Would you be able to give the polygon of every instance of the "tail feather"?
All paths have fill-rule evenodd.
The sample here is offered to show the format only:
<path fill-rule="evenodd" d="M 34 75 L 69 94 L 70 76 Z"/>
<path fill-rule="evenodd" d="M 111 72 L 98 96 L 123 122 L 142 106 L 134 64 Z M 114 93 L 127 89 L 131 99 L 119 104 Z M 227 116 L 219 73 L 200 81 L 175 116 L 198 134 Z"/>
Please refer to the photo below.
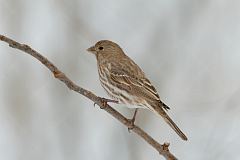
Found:
<path fill-rule="evenodd" d="M 186 135 L 180 130 L 178 126 L 174 123 L 170 117 L 166 114 L 167 115 L 164 115 L 163 119 L 164 117 L 164 119 L 168 124 L 181 138 L 186 141 L 187 139 Z"/>
<path fill-rule="evenodd" d="M 169 126 L 179 135 L 182 139 L 186 141 L 187 139 L 186 135 L 182 132 L 179 128 L 167 114 L 163 109 L 164 108 L 157 106 L 159 107 L 155 107 L 154 109 L 154 113 L 155 112 L 162 117 Z"/>

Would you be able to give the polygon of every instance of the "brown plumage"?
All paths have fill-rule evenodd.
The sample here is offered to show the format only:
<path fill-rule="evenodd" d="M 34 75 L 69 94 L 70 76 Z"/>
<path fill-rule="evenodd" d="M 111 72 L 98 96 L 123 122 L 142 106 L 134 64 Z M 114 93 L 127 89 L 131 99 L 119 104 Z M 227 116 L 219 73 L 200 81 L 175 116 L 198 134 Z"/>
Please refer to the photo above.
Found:
<path fill-rule="evenodd" d="M 88 49 L 88 51 L 94 53 L 96 57 L 100 82 L 102 86 L 106 91 L 110 97 L 119 102 L 124 104 L 138 106 L 136 107 L 147 108 L 163 118 L 170 126 L 183 140 L 187 140 L 187 138 L 184 134 L 171 119 L 167 114 L 166 110 L 170 109 L 167 105 L 162 102 L 156 90 L 149 80 L 146 77 L 144 73 L 137 64 L 126 55 L 120 47 L 120 46 L 115 43 L 111 41 L 105 40 L 101 40 L 93 46 Z"/>

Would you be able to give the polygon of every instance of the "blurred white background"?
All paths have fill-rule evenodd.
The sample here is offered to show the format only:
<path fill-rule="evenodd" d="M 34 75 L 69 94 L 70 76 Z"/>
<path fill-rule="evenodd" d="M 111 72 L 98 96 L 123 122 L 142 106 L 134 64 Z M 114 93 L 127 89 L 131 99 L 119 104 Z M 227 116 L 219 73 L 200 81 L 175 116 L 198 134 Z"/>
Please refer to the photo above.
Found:
<path fill-rule="evenodd" d="M 239 117 L 240 91 L 240 1 L 228 0 L 185 0 L 181 1 L 157 0 L 150 1 L 142 0 L 135 0 L 131 1 L 97 0 L 74 0 L 68 1 L 44 0 L 40 1 L 28 0 L 0 0 L 0 33 L 8 36 L 22 43 L 28 44 L 48 58 L 53 62 L 74 81 L 81 86 L 92 91 L 101 96 L 107 96 L 99 84 L 95 57 L 87 53 L 85 49 L 102 39 L 112 40 L 118 43 L 128 55 L 138 63 L 158 90 L 163 101 L 171 107 L 169 114 L 184 132 L 188 135 L 189 141 L 183 142 L 165 122 L 146 109 L 139 112 L 136 123 L 161 143 L 170 142 L 170 149 L 179 159 L 190 160 L 223 160 L 227 159 L 236 160 L 240 159 L 239 149 L 240 141 Z M 0 160 L 74 160 L 78 159 L 91 160 L 132 160 L 163 159 L 154 149 L 133 133 L 129 134 L 125 127 L 98 107 L 94 107 L 91 101 L 69 90 L 60 82 L 56 80 L 44 66 L 30 56 L 8 47 L 5 43 L 0 42 Z M 132 116 L 133 110 L 114 106 L 128 117 Z"/>

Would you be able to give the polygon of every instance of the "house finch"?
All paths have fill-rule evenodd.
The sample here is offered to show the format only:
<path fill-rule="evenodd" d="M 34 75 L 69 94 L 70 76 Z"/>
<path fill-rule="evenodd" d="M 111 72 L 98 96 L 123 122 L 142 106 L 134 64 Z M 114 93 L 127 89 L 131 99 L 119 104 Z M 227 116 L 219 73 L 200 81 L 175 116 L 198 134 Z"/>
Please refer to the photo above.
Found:
<path fill-rule="evenodd" d="M 99 76 L 100 81 L 102 86 L 110 97 L 115 101 L 128 105 L 129 107 L 142 108 L 146 108 L 161 116 L 169 125 L 183 140 L 187 140 L 187 138 L 184 134 L 167 114 L 166 111 L 170 108 L 160 100 L 160 98 L 155 88 L 147 78 L 144 73 L 136 63 L 124 53 L 120 46 L 113 42 L 108 40 L 101 40 L 87 50 L 92 53 L 96 56 Z M 137 110 L 136 108 L 133 119 L 134 121 L 137 111 Z"/>

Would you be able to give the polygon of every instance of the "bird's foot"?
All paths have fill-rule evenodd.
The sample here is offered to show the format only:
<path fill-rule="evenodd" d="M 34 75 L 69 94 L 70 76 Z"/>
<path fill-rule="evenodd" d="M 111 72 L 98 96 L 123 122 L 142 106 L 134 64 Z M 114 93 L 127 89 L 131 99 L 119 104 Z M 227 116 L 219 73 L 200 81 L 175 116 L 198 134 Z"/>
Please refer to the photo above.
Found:
<path fill-rule="evenodd" d="M 99 100 L 102 105 L 99 107 L 102 109 L 106 108 L 108 102 L 113 103 L 120 103 L 118 101 L 110 99 L 102 98 L 103 97 L 98 97 Z M 95 101 L 94 106 L 97 104 Z"/>
<path fill-rule="evenodd" d="M 130 131 L 134 128 L 135 124 L 134 123 L 136 118 L 137 112 L 138 109 L 136 108 L 132 119 L 129 119 L 130 125 L 128 128 L 128 132 L 130 133 Z"/>
<path fill-rule="evenodd" d="M 163 149 L 163 150 L 168 151 L 169 151 L 168 146 L 169 148 L 170 143 L 166 142 L 162 145 Z"/>
<path fill-rule="evenodd" d="M 127 120 L 131 123 L 130 124 L 128 127 L 128 132 L 130 133 L 133 128 L 134 128 L 135 124 L 134 123 L 135 119 L 129 119 Z"/>

